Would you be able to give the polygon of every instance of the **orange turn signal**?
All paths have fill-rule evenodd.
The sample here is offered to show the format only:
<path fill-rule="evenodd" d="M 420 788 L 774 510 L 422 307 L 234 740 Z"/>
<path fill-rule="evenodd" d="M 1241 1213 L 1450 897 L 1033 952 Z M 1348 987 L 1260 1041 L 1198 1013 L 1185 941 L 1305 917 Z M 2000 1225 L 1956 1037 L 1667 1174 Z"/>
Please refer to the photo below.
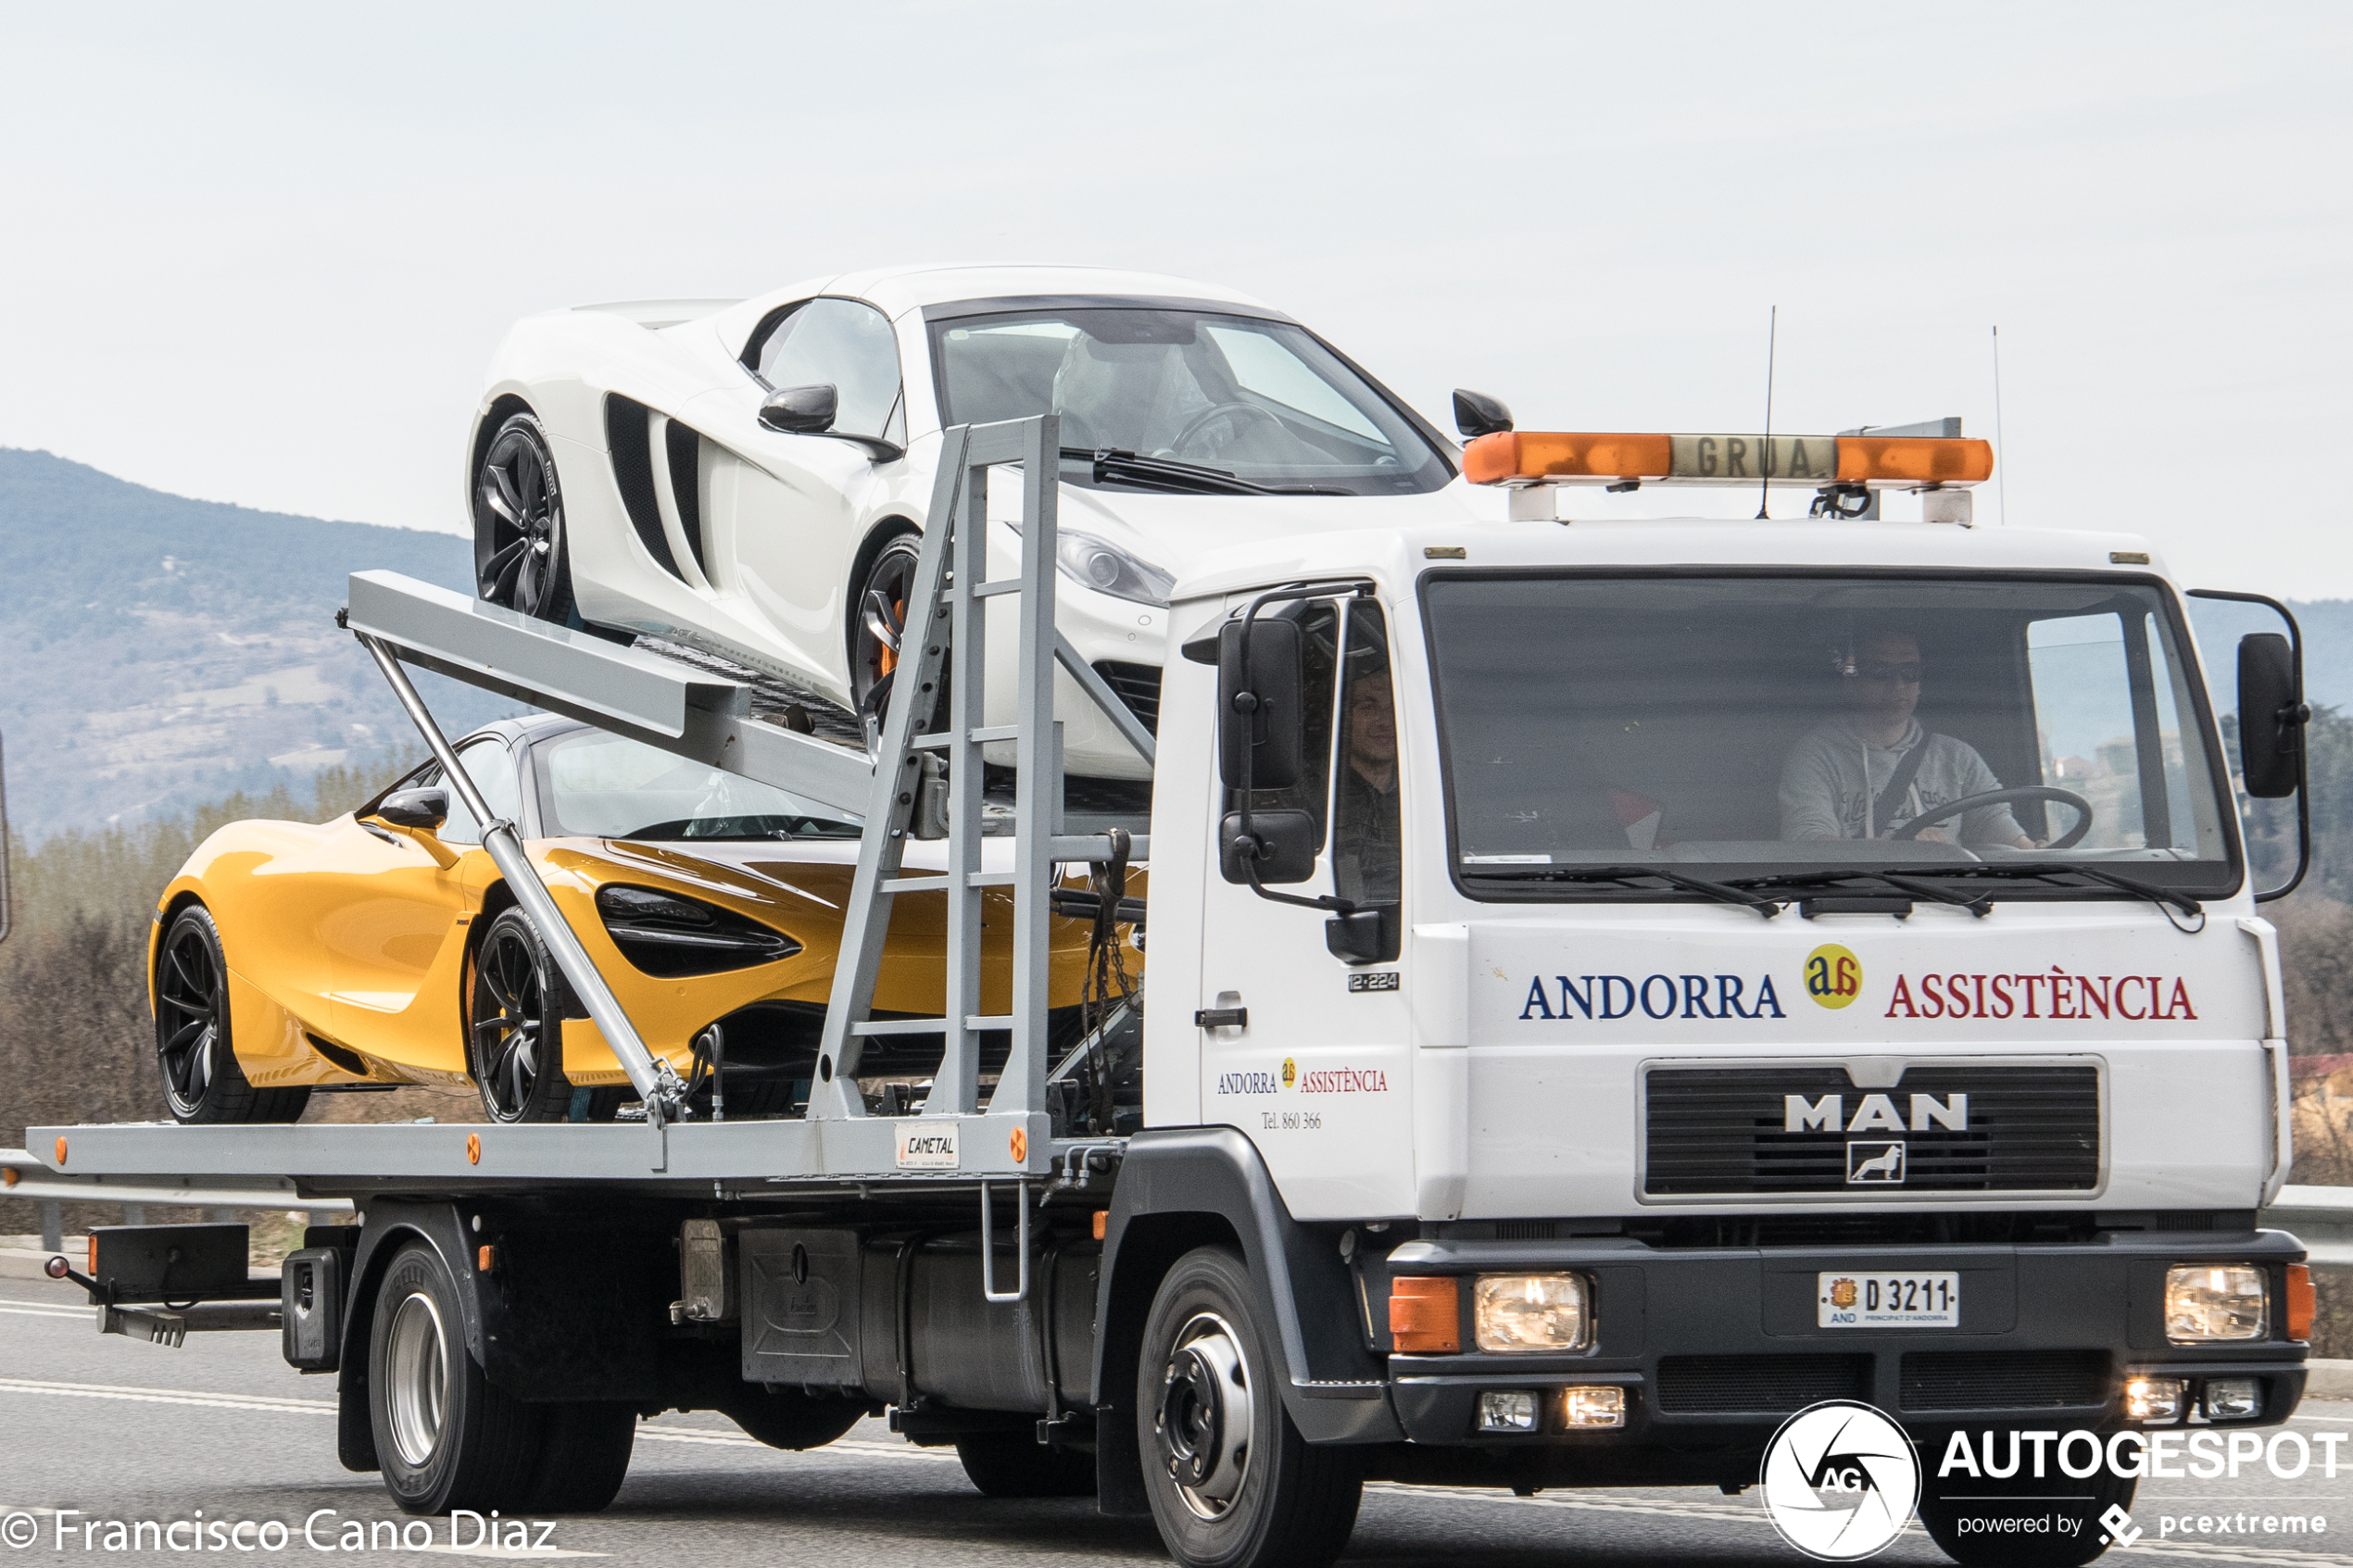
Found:
<path fill-rule="evenodd" d="M 2287 1265 L 2285 1283 L 2285 1310 L 2287 1338 L 2298 1341 L 2309 1341 L 2316 1311 L 2316 1295 L 2309 1267 L 2302 1262 Z"/>
<path fill-rule="evenodd" d="M 497 1257 L 496 1247 L 492 1244 L 482 1244 L 477 1250 L 477 1272 L 485 1273 L 492 1272 L 496 1266 Z"/>
<path fill-rule="evenodd" d="M 1392 1279 L 1389 1306 L 1390 1326 L 1396 1351 L 1403 1353 L 1452 1353 L 1461 1350 L 1459 1280 L 1453 1276 L 1405 1276 Z"/>
<path fill-rule="evenodd" d="M 1105 1239 L 1107 1233 L 1108 1210 L 1095 1210 L 1092 1215 L 1091 1232 L 1093 1239 L 1100 1241 Z"/>
<path fill-rule="evenodd" d="M 1973 439 L 1920 437 L 1877 437 L 1866 435 L 1837 438 L 1837 479 L 1845 483 L 1976 483 L 1990 478 L 1994 461 L 1991 443 Z"/>

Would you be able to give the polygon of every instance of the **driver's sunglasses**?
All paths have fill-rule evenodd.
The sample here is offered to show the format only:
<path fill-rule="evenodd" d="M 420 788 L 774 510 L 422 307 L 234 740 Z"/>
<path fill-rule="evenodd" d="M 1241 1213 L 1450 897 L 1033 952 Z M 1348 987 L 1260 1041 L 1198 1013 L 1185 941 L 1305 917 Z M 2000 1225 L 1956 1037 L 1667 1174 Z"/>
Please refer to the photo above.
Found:
<path fill-rule="evenodd" d="M 1923 666 L 1919 660 L 1890 664 L 1867 664 L 1859 666 L 1856 672 L 1859 679 L 1874 683 L 1894 683 L 1910 685 L 1919 684 L 1922 677 Z"/>

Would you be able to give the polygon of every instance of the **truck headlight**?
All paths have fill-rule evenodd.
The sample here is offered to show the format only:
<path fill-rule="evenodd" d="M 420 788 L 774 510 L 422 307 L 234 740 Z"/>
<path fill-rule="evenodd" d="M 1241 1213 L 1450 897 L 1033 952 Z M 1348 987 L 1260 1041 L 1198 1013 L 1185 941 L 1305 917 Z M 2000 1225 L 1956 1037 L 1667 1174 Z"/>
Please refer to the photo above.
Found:
<path fill-rule="evenodd" d="M 2165 1294 L 2165 1320 L 2168 1340 L 2179 1344 L 2259 1339 L 2265 1335 L 2268 1320 L 2266 1286 L 2262 1271 L 2251 1265 L 2177 1265 L 2168 1271 Z"/>
<path fill-rule="evenodd" d="M 1476 1344 L 1481 1351 L 1507 1353 L 1553 1352 L 1582 1350 L 1591 1342 L 1592 1323 L 1587 1278 L 1575 1273 L 1479 1274 L 1474 1283 L 1474 1321 Z"/>

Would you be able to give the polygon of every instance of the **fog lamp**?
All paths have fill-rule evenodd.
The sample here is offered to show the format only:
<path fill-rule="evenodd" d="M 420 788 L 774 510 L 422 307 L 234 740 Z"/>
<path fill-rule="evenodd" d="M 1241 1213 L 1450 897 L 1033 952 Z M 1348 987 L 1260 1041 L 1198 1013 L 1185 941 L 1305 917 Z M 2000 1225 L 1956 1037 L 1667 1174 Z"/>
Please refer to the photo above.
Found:
<path fill-rule="evenodd" d="M 2178 1378 L 2134 1376 L 2128 1379 L 2124 1393 L 2125 1416 L 2129 1421 L 2145 1424 L 2170 1424 L 2181 1421 L 2186 1407 L 2186 1382 Z"/>
<path fill-rule="evenodd" d="M 1474 1319 L 1476 1343 L 1481 1351 L 1505 1353 L 1582 1350 L 1590 1342 L 1592 1323 L 1586 1277 L 1571 1273 L 1479 1275 L 1475 1279 Z"/>
<path fill-rule="evenodd" d="M 2168 1271 L 2165 1296 L 2166 1333 L 2173 1344 L 2259 1339 L 2264 1336 L 2267 1324 L 2266 1287 L 2262 1271 L 2251 1265 L 2178 1265 Z"/>
<path fill-rule="evenodd" d="M 1485 1391 L 1479 1396 L 1478 1428 L 1481 1432 L 1512 1433 L 1534 1432 L 1538 1425 L 1538 1399 L 1532 1391 Z"/>
<path fill-rule="evenodd" d="M 1625 1389 L 1615 1386 L 1576 1386 L 1563 1390 L 1563 1420 L 1566 1426 L 1574 1429 L 1616 1428 L 1625 1424 Z"/>
<path fill-rule="evenodd" d="M 2208 1380 L 2203 1386 L 2203 1411 L 2209 1421 L 2244 1420 L 2261 1414 L 2260 1383 L 2253 1378 Z"/>

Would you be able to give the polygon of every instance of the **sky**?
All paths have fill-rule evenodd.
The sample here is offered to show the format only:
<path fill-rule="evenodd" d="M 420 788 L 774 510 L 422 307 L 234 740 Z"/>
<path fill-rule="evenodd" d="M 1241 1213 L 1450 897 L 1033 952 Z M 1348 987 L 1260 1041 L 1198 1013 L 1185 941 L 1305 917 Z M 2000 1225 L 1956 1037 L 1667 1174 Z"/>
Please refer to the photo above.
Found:
<path fill-rule="evenodd" d="M 811 275 L 910 261 L 1077 262 L 1174 272 L 1244 288 L 1307 322 L 1445 427 L 1453 386 L 1502 396 L 1529 430 L 1754 431 L 1764 421 L 1769 313 L 1778 307 L 1773 425 L 1804 433 L 1960 414 L 1969 433 L 2001 438 L 1981 525 L 2120 528 L 2149 535 L 2184 584 L 2353 597 L 2345 461 L 2353 354 L 2353 10 L 2323 6 L 1900 6 L 894 5 L 59 6 L 0 3 L 0 446 L 44 448 L 159 489 L 270 509 L 450 531 L 464 528 L 462 445 L 488 356 L 516 317 L 594 299 L 748 295 Z M 1703 490 L 1672 508 L 1746 516 L 1754 502 Z M 1662 510 L 1654 494 L 1584 507 Z"/>

